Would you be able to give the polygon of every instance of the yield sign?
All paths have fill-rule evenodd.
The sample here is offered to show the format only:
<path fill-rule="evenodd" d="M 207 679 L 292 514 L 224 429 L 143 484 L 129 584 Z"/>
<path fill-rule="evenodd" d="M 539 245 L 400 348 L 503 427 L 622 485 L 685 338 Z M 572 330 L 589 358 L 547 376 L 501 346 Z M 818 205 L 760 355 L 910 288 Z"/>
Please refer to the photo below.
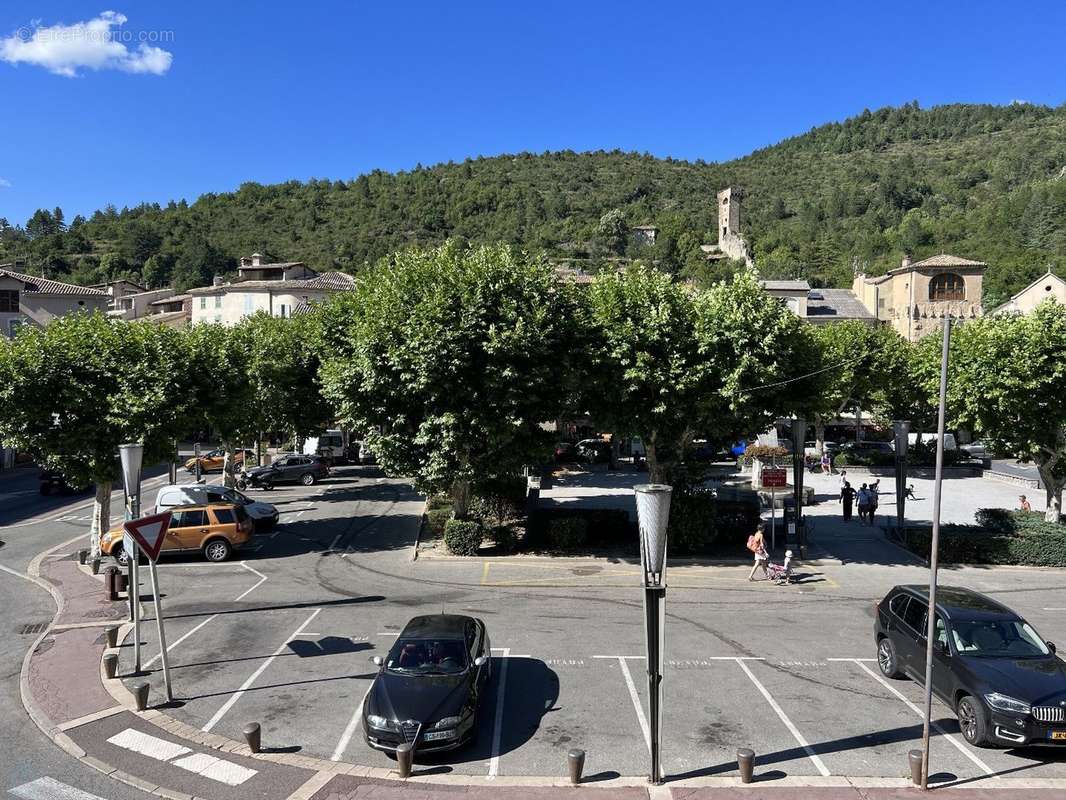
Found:
<path fill-rule="evenodd" d="M 152 561 L 156 560 L 161 549 L 171 518 L 171 512 L 165 512 L 125 522 L 123 526 L 124 531 L 133 538 L 141 549 Z"/>

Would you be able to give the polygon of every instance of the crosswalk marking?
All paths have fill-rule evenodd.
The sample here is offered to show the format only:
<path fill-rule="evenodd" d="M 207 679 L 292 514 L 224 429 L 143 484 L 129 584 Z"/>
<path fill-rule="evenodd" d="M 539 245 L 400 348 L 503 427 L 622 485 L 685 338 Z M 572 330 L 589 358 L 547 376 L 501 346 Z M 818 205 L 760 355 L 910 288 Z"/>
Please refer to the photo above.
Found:
<path fill-rule="evenodd" d="M 131 728 L 129 728 L 107 739 L 109 743 L 158 760 L 212 780 L 232 786 L 239 786 L 257 774 L 257 771 L 211 755 L 193 752 L 191 749 Z M 54 798 L 51 800 L 90 800 L 89 796 L 80 798 L 72 796 L 68 798 Z M 39 797 L 27 797 L 26 800 L 45 800 L 43 795 Z"/>
<path fill-rule="evenodd" d="M 52 778 L 46 776 L 10 789 L 9 793 L 24 800 L 103 800 L 100 797 L 68 785 Z"/>

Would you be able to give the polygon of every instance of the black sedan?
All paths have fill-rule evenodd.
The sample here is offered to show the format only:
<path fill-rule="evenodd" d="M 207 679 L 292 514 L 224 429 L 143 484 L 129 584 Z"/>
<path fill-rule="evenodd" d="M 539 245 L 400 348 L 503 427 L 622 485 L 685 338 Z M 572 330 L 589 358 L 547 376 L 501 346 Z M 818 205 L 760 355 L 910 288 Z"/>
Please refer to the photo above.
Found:
<path fill-rule="evenodd" d="M 372 660 L 381 668 L 363 703 L 363 724 L 365 739 L 372 748 L 394 753 L 401 743 L 411 743 L 417 752 L 441 751 L 460 747 L 475 738 L 479 707 L 491 677 L 490 641 L 484 623 L 472 617 L 442 614 L 416 617 L 411 619 L 385 658 L 376 657 Z"/>
<path fill-rule="evenodd" d="M 937 592 L 932 692 L 956 711 L 964 738 L 974 746 L 1066 745 L 1066 663 L 1056 656 L 1055 645 L 1044 640 L 1023 618 L 995 600 L 964 588 L 942 587 Z M 878 604 L 874 628 L 879 669 L 888 678 L 910 677 L 922 684 L 925 677 L 928 588 L 920 586 L 897 586 Z"/>

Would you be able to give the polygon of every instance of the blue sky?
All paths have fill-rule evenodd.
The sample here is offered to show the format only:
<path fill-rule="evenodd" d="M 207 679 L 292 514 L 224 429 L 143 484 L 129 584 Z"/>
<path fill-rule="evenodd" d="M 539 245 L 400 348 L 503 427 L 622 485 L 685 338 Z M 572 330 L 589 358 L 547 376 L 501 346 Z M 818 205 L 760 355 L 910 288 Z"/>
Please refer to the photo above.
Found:
<path fill-rule="evenodd" d="M 96 3 L 6 0 L 0 8 L 0 91 L 4 110 L 0 143 L 0 216 L 22 224 L 37 207 L 63 206 L 68 218 L 113 203 L 120 207 L 234 189 L 245 181 L 273 182 L 314 177 L 349 178 L 376 168 L 388 170 L 516 151 L 623 149 L 688 159 L 727 160 L 823 123 L 889 104 L 1026 101 L 1058 105 L 1066 101 L 1066 74 L 1061 37 L 1066 25 L 1066 3 L 1033 1 L 1015 7 L 983 2 L 868 3 L 713 1 L 686 3 L 572 2 L 255 2 L 156 2 L 109 0 Z"/>

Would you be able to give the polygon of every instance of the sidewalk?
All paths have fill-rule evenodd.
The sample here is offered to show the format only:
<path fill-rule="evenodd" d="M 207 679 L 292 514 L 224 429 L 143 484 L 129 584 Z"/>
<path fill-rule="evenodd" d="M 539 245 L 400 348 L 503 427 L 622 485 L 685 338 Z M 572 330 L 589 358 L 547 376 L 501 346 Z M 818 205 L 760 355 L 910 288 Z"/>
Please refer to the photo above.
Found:
<path fill-rule="evenodd" d="M 245 744 L 194 728 L 167 715 L 165 707 L 150 707 L 138 713 L 133 697 L 120 679 L 105 679 L 101 662 L 106 652 L 105 628 L 121 624 L 118 648 L 129 648 L 125 601 L 107 601 L 102 579 L 76 563 L 72 553 L 45 556 L 32 571 L 50 586 L 60 605 L 55 618 L 27 654 L 22 671 L 23 703 L 39 728 L 70 755 L 120 781 L 169 800 L 247 800 L 341 800 L 363 798 L 379 800 L 433 800 L 462 797 L 489 800 L 573 798 L 575 790 L 595 800 L 890 800 L 919 795 L 904 778 L 790 777 L 756 763 L 756 782 L 744 787 L 737 776 L 694 777 L 651 788 L 641 775 L 619 776 L 617 772 L 596 772 L 577 790 L 565 779 L 565 752 L 561 750 L 557 775 L 541 777 L 500 776 L 494 779 L 450 773 L 449 767 L 416 765 L 411 779 L 404 781 L 392 770 L 305 757 L 290 749 L 252 753 Z M 1026 790 L 1030 800 L 1049 800 L 1065 796 L 1066 780 L 1013 778 L 1005 775 L 962 786 L 937 788 L 935 797 L 945 800 L 1000 800 Z M 620 765 L 637 773 L 640 765 Z"/>

